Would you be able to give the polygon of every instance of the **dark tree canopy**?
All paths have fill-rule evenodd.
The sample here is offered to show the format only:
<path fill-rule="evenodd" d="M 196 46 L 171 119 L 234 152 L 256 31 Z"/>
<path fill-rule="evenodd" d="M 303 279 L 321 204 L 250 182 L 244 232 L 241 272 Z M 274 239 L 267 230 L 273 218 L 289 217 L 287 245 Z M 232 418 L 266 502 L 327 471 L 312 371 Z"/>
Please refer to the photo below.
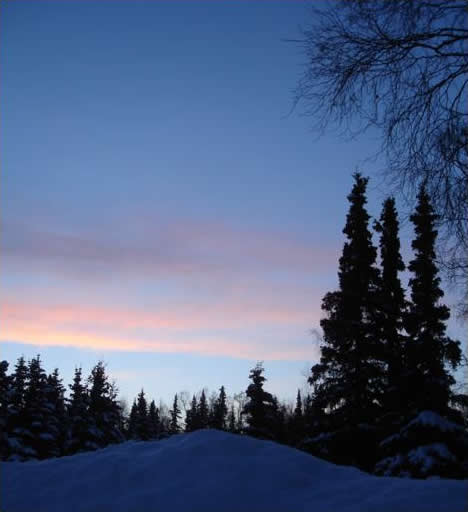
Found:
<path fill-rule="evenodd" d="M 138 395 L 136 404 L 137 408 L 137 413 L 136 434 L 139 439 L 144 440 L 148 440 L 150 437 L 150 426 L 148 412 L 148 406 L 143 388 Z"/>
<path fill-rule="evenodd" d="M 243 408 L 242 413 L 246 418 L 247 425 L 245 432 L 252 436 L 262 438 L 274 438 L 275 417 L 277 412 L 277 404 L 273 396 L 263 388 L 264 383 L 267 379 L 263 375 L 264 370 L 263 365 L 260 361 L 250 372 L 249 377 L 251 381 L 246 391 L 246 395 L 248 399 Z"/>
<path fill-rule="evenodd" d="M 8 409 L 11 392 L 11 376 L 7 375 L 7 372 L 9 364 L 5 359 L 0 362 L 0 458 L 6 458 L 9 453 L 7 430 L 8 422 Z"/>
<path fill-rule="evenodd" d="M 218 397 L 214 403 L 212 414 L 211 423 L 211 427 L 219 430 L 226 430 L 226 420 L 228 412 L 226 392 L 224 386 L 221 386 Z"/>
<path fill-rule="evenodd" d="M 382 333 L 384 341 L 383 348 L 383 358 L 386 363 L 386 374 L 383 384 L 384 390 L 382 402 L 386 413 L 391 414 L 401 410 L 406 395 L 404 377 L 405 352 L 407 339 L 403 333 L 404 321 L 407 303 L 399 275 L 405 268 L 400 252 L 399 225 L 394 198 L 388 198 L 384 201 L 380 220 L 374 224 L 374 228 L 380 235 L 379 246 L 382 271 L 381 275 L 380 298 L 380 320 L 382 327 Z"/>
<path fill-rule="evenodd" d="M 368 226 L 370 217 L 365 207 L 367 201 L 366 192 L 368 179 L 356 172 L 354 185 L 348 199 L 350 206 L 343 232 L 347 237 L 339 263 L 339 290 L 327 293 L 323 299 L 322 308 L 326 315 L 321 321 L 323 336 L 320 362 L 313 366 L 309 381 L 314 387 L 315 403 L 317 407 L 328 411 L 329 432 L 333 439 L 333 446 L 326 447 L 330 454 L 334 450 L 334 459 L 338 462 L 366 465 L 364 459 L 370 454 L 371 448 L 368 444 L 371 438 L 369 430 L 374 418 L 380 412 L 381 384 L 384 372 L 382 361 L 382 330 L 380 324 L 379 298 L 381 281 L 379 271 L 375 265 L 377 252 L 372 243 L 372 236 Z M 317 447 L 320 451 L 325 444 L 320 440 Z"/>
<path fill-rule="evenodd" d="M 170 419 L 169 430 L 171 434 L 176 434 L 180 432 L 181 428 L 179 423 L 181 418 L 181 411 L 178 404 L 178 396 L 179 395 L 175 394 L 172 409 L 168 412 L 170 412 Z"/>
<path fill-rule="evenodd" d="M 205 390 L 203 388 L 200 398 L 197 409 L 196 416 L 196 428 L 207 428 L 209 424 L 209 409 L 208 402 L 206 396 Z"/>
<path fill-rule="evenodd" d="M 400 392 L 406 396 L 399 408 L 400 425 L 393 423 L 391 433 L 380 442 L 378 453 L 381 458 L 375 466 L 375 473 L 387 475 L 426 477 L 436 475 L 452 478 L 463 478 L 467 471 L 468 438 L 460 412 L 451 408 L 452 388 L 455 381 L 448 368 L 456 369 L 460 363 L 461 355 L 459 343 L 447 337 L 445 323 L 449 317 L 449 309 L 440 302 L 443 296 L 438 275 L 434 248 L 437 232 L 434 226 L 436 218 L 425 188 L 421 187 L 415 211 L 411 217 L 415 230 L 415 237 L 412 244 L 415 256 L 408 266 L 412 276 L 410 280 L 411 298 L 404 319 L 404 325 L 407 335 L 404 363 L 405 386 L 400 386 Z"/>
<path fill-rule="evenodd" d="M 92 422 L 92 427 L 87 430 L 94 437 L 93 441 L 97 447 L 101 447 L 113 442 L 120 442 L 124 439 L 119 429 L 120 407 L 117 401 L 117 390 L 114 384 L 110 382 L 105 370 L 105 365 L 103 361 L 99 361 L 93 368 L 88 379 L 89 388 L 88 399 L 89 399 L 88 408 Z"/>
<path fill-rule="evenodd" d="M 160 412 L 156 405 L 153 399 L 150 404 L 148 412 L 149 428 L 149 434 L 150 438 L 155 439 L 160 435 L 161 428 L 160 421 Z"/>
<path fill-rule="evenodd" d="M 322 307 L 327 316 L 320 321 L 324 334 L 320 362 L 312 367 L 312 374 L 309 380 L 315 387 L 317 397 L 323 400 L 322 407 L 332 410 L 339 423 L 354 422 L 358 413 L 361 419 L 366 417 L 369 421 L 374 416 L 378 390 L 374 383 L 380 372 L 379 363 L 375 360 L 379 350 L 379 338 L 375 327 L 376 313 L 376 298 L 379 282 L 379 270 L 375 267 L 376 250 L 372 243 L 372 235 L 368 228 L 369 216 L 365 208 L 367 179 L 355 173 L 355 183 L 351 193 L 348 197 L 350 204 L 346 225 L 343 231 L 347 237 L 339 263 L 339 290 L 327 293 L 323 300 Z"/>
<path fill-rule="evenodd" d="M 185 432 L 191 432 L 199 428 L 198 413 L 198 404 L 195 394 L 192 398 L 191 404 L 186 414 L 185 425 Z"/>
<path fill-rule="evenodd" d="M 295 99 L 304 114 L 312 117 L 316 127 L 321 131 L 330 123 L 338 125 L 348 134 L 357 134 L 376 127 L 381 133 L 382 151 L 387 157 L 386 174 L 413 204 L 420 184 L 425 184 L 443 228 L 443 243 L 439 247 L 450 275 L 466 279 L 468 268 L 468 49 L 467 3 L 463 0 L 338 0 L 319 6 L 313 5 L 309 24 L 300 41 L 306 57 L 305 69 L 297 85 Z"/>
<path fill-rule="evenodd" d="M 410 366 L 415 367 L 415 382 L 410 383 L 416 409 L 431 409 L 441 414 L 446 414 L 451 392 L 450 387 L 456 382 L 446 369 L 449 364 L 455 370 L 460 363 L 461 357 L 460 343 L 446 336 L 446 322 L 450 316 L 449 308 L 440 302 L 444 294 L 440 287 L 440 279 L 435 261 L 434 247 L 437 235 L 434 225 L 436 218 L 427 193 L 424 188 L 420 189 L 416 210 L 410 218 L 415 227 L 416 237 L 412 244 L 416 256 L 409 264 L 409 269 L 413 275 L 409 282 L 411 290 L 411 302 L 405 326 L 411 339 Z"/>

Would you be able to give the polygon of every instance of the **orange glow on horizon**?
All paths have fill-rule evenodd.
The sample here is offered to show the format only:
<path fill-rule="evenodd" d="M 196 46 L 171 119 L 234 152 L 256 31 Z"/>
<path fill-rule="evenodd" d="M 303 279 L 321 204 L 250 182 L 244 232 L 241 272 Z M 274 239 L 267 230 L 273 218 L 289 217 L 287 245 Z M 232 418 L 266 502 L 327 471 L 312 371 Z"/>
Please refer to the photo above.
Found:
<path fill-rule="evenodd" d="M 268 323 L 276 322 L 280 325 L 303 324 L 310 319 L 310 314 L 305 313 L 267 309 L 258 311 L 235 305 L 206 310 L 193 308 L 190 315 L 187 310 L 175 312 L 167 311 L 160 315 L 147 312 L 65 305 L 48 307 L 29 304 L 5 302 L 0 304 L 0 310 L 3 324 L 1 340 L 43 346 L 69 346 L 91 350 L 179 353 L 193 353 L 205 355 L 253 359 L 278 360 L 295 360 L 316 358 L 317 354 L 311 343 L 306 345 L 282 343 L 283 348 L 279 348 L 274 342 L 271 346 L 253 341 L 243 342 L 244 334 L 240 333 L 235 338 L 200 334 L 197 330 L 207 330 L 226 327 L 226 320 L 230 319 L 235 328 L 241 328 L 261 320 Z M 145 329 L 150 331 L 143 337 L 131 332 L 135 329 Z M 166 332 L 157 333 L 158 329 Z M 254 337 L 251 333 L 248 338 Z"/>
<path fill-rule="evenodd" d="M 189 353 L 210 356 L 222 356 L 243 359 L 272 360 L 309 360 L 318 358 L 318 352 L 314 346 L 286 348 L 282 350 L 275 348 L 269 350 L 253 345 L 242 344 L 229 340 L 197 340 L 192 342 L 156 339 L 150 342 L 120 338 L 80 334 L 69 332 L 42 332 L 38 330 L 25 328 L 14 330 L 4 329 L 1 341 L 12 341 L 16 343 L 28 344 L 38 346 L 53 346 L 72 347 L 96 351 L 102 350 L 111 351 L 151 352 L 172 353 Z"/>

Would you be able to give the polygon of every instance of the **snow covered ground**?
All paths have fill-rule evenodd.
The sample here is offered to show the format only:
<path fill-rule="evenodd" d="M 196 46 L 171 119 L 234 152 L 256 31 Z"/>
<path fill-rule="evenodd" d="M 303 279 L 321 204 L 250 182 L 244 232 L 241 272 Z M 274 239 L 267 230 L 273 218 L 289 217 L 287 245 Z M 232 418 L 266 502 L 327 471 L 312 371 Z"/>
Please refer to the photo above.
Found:
<path fill-rule="evenodd" d="M 425 481 L 370 476 L 352 468 L 337 466 L 291 448 L 274 443 L 212 430 L 205 430 L 187 434 L 181 434 L 162 441 L 150 442 L 128 442 L 98 451 L 39 462 L 13 463 L 2 463 L 0 475 L 0 512 L 112 512 L 179 511 L 202 512 L 244 511 L 319 512 L 464 512 L 468 510 L 467 481 L 431 479 Z"/>

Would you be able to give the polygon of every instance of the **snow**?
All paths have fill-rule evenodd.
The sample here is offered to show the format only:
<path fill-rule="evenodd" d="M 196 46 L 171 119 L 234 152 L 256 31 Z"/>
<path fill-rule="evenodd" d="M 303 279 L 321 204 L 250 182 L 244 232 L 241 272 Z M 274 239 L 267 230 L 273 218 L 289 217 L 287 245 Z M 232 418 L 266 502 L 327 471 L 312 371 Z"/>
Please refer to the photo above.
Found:
<path fill-rule="evenodd" d="M 435 479 L 427 480 L 415 480 L 372 476 L 350 467 L 337 466 L 289 447 L 270 442 L 213 430 L 204 430 L 186 434 L 180 434 L 161 441 L 143 442 L 131 441 L 96 451 L 44 461 L 19 462 L 3 462 L 0 473 L 0 488 L 2 511 L 9 512 L 95 512 L 170 511 L 237 512 L 247 510 L 275 512 L 295 511 L 332 512 L 437 512 L 443 511 L 460 512 L 467 510 L 467 481 Z"/>
<path fill-rule="evenodd" d="M 401 453 L 397 454 L 397 455 L 385 458 L 378 462 L 375 469 L 379 474 L 387 476 L 394 474 L 394 472 L 403 466 L 405 459 Z M 407 471 L 400 471 L 400 476 L 410 476 Z"/>
<path fill-rule="evenodd" d="M 401 431 L 388 437 L 381 442 L 380 441 L 380 446 L 384 447 L 398 440 L 408 438 L 409 432 L 419 427 L 430 427 L 445 432 L 463 432 L 463 427 L 442 417 L 438 414 L 432 411 L 423 411 L 403 427 Z"/>
<path fill-rule="evenodd" d="M 420 413 L 406 426 L 404 430 L 407 430 L 416 425 L 421 425 L 433 427 L 445 432 L 458 431 L 464 430 L 462 429 L 464 428 L 442 417 L 438 414 L 429 410 L 427 410 Z"/>
<path fill-rule="evenodd" d="M 427 474 L 430 470 L 432 466 L 437 464 L 440 459 L 444 459 L 454 461 L 455 459 L 454 455 L 449 451 L 445 444 L 438 443 L 434 443 L 429 445 L 424 445 L 412 450 L 408 453 L 408 459 L 410 463 L 421 468 L 422 474 Z"/>

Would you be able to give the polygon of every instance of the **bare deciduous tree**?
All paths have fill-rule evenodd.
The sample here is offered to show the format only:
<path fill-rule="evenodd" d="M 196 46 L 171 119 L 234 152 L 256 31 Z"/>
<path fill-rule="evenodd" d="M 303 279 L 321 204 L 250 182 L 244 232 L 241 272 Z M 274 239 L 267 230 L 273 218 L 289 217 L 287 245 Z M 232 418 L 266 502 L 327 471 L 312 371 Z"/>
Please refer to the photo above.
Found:
<path fill-rule="evenodd" d="M 191 398 L 189 391 L 185 390 L 184 390 L 177 393 L 179 402 L 183 412 L 186 414 L 188 409 L 190 408 Z"/>
<path fill-rule="evenodd" d="M 303 113 L 313 118 L 314 127 L 322 132 L 331 123 L 336 124 L 347 134 L 359 134 L 372 127 L 381 130 L 382 138 L 381 150 L 387 157 L 386 175 L 407 199 L 413 199 L 420 184 L 424 182 L 439 216 L 443 243 L 438 249 L 450 277 L 465 281 L 468 277 L 468 58 L 467 0 L 336 0 L 330 3 L 312 7 L 311 25 L 302 31 L 302 38 L 298 41 L 303 47 L 306 57 L 306 65 L 295 92 L 295 101 Z"/>
<path fill-rule="evenodd" d="M 243 422 L 242 416 L 242 412 L 248 400 L 247 396 L 245 392 L 240 392 L 233 395 L 233 403 L 236 404 L 236 419 L 237 423 L 242 424 Z"/>

